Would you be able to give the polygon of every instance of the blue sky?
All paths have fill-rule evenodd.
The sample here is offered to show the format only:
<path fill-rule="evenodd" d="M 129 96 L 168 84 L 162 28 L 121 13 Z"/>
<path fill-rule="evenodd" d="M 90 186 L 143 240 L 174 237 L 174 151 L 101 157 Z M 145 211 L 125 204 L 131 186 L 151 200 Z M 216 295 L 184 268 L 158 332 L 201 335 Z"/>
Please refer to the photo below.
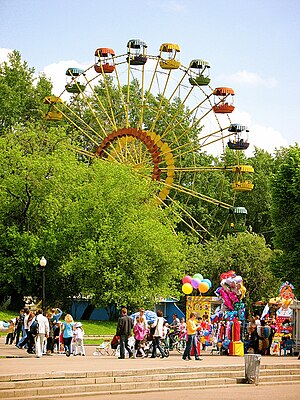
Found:
<path fill-rule="evenodd" d="M 181 63 L 188 66 L 190 59 L 201 58 L 208 60 L 211 65 L 212 86 L 229 86 L 234 88 L 236 93 L 235 100 L 236 109 L 232 118 L 233 122 L 247 124 L 250 129 L 250 143 L 272 152 L 276 147 L 292 145 L 296 142 L 300 142 L 299 121 L 298 90 L 300 86 L 300 0 L 253 0 L 249 1 L 237 0 L 192 1 L 188 0 L 119 0 L 111 1 L 87 0 L 83 1 L 73 0 L 0 0 L 1 25 L 0 30 L 0 62 L 4 60 L 9 50 L 17 49 L 30 66 L 35 68 L 36 72 L 46 72 L 57 88 L 65 83 L 64 72 L 68 66 L 86 66 L 94 64 L 94 50 L 99 47 L 112 47 L 118 55 L 126 52 L 126 44 L 129 39 L 138 38 L 147 41 L 149 54 L 157 55 L 160 44 L 165 42 L 178 43 L 181 48 Z"/>

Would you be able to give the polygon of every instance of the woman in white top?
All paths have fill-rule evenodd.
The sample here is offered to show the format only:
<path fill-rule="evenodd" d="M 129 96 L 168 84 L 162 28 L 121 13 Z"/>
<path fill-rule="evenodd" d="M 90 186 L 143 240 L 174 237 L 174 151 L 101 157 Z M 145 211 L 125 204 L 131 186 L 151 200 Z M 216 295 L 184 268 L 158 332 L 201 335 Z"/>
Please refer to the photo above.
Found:
<path fill-rule="evenodd" d="M 161 310 L 157 310 L 157 317 L 155 321 L 152 325 L 151 328 L 155 328 L 155 330 L 153 336 L 153 350 L 151 358 L 155 358 L 156 356 L 156 352 L 157 348 L 159 350 L 161 354 L 161 358 L 165 358 L 166 356 L 160 342 L 160 340 L 163 336 L 163 331 L 164 321 L 163 314 Z"/>

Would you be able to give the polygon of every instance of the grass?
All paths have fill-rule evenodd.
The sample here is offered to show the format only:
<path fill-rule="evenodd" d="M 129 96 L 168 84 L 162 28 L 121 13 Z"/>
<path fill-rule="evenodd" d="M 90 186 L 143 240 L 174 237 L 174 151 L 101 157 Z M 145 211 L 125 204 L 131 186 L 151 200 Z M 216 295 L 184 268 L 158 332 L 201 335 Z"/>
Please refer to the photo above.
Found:
<path fill-rule="evenodd" d="M 90 336 L 112 336 L 114 335 L 116 331 L 116 327 L 117 323 L 116 322 L 106 321 L 80 321 L 82 323 L 85 333 L 85 335 Z M 14 311 L 10 311 L 4 310 L 6 311 L 0 311 L 0 320 L 3 321 L 7 321 L 18 316 L 19 313 Z M 0 335 L 6 335 L 3 331 Z M 95 344 L 99 343 L 99 339 L 98 341 L 97 339 Z"/>

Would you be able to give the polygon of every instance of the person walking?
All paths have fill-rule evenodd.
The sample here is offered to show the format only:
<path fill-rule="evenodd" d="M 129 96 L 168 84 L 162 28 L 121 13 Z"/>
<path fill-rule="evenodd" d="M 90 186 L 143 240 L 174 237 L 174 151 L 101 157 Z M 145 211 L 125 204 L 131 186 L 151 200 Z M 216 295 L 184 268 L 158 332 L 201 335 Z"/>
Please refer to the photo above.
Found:
<path fill-rule="evenodd" d="M 182 356 L 183 360 L 191 360 L 191 351 L 192 347 L 193 347 L 195 358 L 195 360 L 203 360 L 199 356 L 197 348 L 196 339 L 197 326 L 196 319 L 196 314 L 195 312 L 191 312 L 189 320 L 187 322 L 187 335 L 188 339 L 187 342 L 186 347 Z"/>
<path fill-rule="evenodd" d="M 17 346 L 20 341 L 20 336 L 24 337 L 25 336 L 24 323 L 24 317 L 25 317 L 24 313 L 24 309 L 22 309 L 19 311 L 19 315 L 16 320 L 15 329 L 15 345 Z"/>
<path fill-rule="evenodd" d="M 133 322 L 132 318 L 130 318 L 127 314 L 127 310 L 124 306 L 122 309 L 122 315 L 118 320 L 116 335 L 120 337 L 120 354 L 119 359 L 124 359 L 125 357 L 125 349 L 126 349 L 128 353 L 130 359 L 133 355 L 133 353 L 128 344 L 128 338 L 131 336 L 134 323 Z"/>
<path fill-rule="evenodd" d="M 73 355 L 76 356 L 78 355 L 85 356 L 85 350 L 83 341 L 84 339 L 84 331 L 81 323 L 79 322 L 74 324 L 74 335 L 75 347 Z M 80 347 L 80 351 L 78 351 L 79 349 Z"/>
<path fill-rule="evenodd" d="M 65 317 L 65 319 L 61 325 L 61 327 L 63 334 L 63 340 L 65 351 L 66 356 L 69 357 L 71 353 L 71 345 L 73 337 L 73 328 L 74 324 L 73 317 L 69 314 L 68 313 Z"/>
<path fill-rule="evenodd" d="M 63 311 L 58 308 L 52 308 L 52 313 L 51 318 L 53 322 L 54 320 L 57 324 L 59 321 L 59 320 L 61 317 L 63 313 Z"/>
<path fill-rule="evenodd" d="M 30 312 L 29 308 L 25 307 L 24 310 L 23 322 L 22 333 L 23 331 L 22 339 L 15 345 L 20 349 L 22 349 L 24 347 L 28 348 L 28 329 L 29 331 L 28 323 Z"/>
<path fill-rule="evenodd" d="M 44 340 L 48 338 L 49 334 L 49 323 L 48 318 L 43 315 L 43 310 L 39 309 L 35 318 L 38 324 L 38 332 L 35 338 L 35 348 L 36 358 L 41 358 L 43 354 Z"/>
<path fill-rule="evenodd" d="M 13 321 L 14 320 L 9 320 L 9 326 L 7 332 L 6 340 L 5 343 L 8 344 L 12 345 L 13 343 L 14 337 L 15 325 Z"/>
<path fill-rule="evenodd" d="M 153 338 L 152 345 L 153 343 L 153 349 L 152 353 L 151 358 L 156 358 L 156 353 L 157 349 L 159 350 L 161 354 L 161 358 L 165 358 L 167 356 L 166 355 L 161 345 L 160 341 L 163 337 L 164 321 L 163 314 L 161 310 L 157 310 L 157 317 L 155 321 L 151 326 L 152 329 L 154 329 Z"/>
<path fill-rule="evenodd" d="M 145 354 L 142 343 L 143 343 L 145 337 L 146 331 L 144 323 L 144 318 L 143 316 L 139 316 L 136 318 L 136 322 L 134 326 L 135 349 L 134 358 L 136 358 L 138 354 L 139 351 L 144 359 L 145 355 Z"/>

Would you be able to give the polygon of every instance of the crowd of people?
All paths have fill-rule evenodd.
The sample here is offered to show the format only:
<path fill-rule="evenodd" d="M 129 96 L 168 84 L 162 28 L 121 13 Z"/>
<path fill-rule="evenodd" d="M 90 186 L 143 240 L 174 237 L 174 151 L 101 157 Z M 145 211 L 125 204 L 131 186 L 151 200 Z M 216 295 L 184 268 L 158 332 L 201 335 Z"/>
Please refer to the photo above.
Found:
<path fill-rule="evenodd" d="M 247 353 L 251 353 L 265 355 L 271 355 L 272 353 L 271 349 L 274 349 L 274 345 L 273 340 L 275 336 L 276 332 L 276 319 L 274 318 L 262 319 L 258 316 L 250 316 L 247 327 L 247 333 L 248 337 L 246 343 L 246 349 Z M 284 357 L 288 351 L 292 356 L 295 343 L 291 337 L 291 336 L 288 330 L 286 334 L 282 334 L 280 342 L 278 343 L 279 349 L 279 356 L 283 353 Z M 300 354 L 298 358 L 300 359 Z"/>
<path fill-rule="evenodd" d="M 27 307 L 20 310 L 19 315 L 14 320 L 10 320 L 6 338 L 6 344 L 9 345 L 15 344 L 18 349 L 25 349 L 30 354 L 35 354 L 38 359 L 45 355 L 53 355 L 54 352 L 67 354 L 68 358 L 71 354 L 85 356 L 85 350 L 83 341 L 84 337 L 84 331 L 81 322 L 75 323 L 71 315 L 67 313 L 63 321 L 59 321 L 64 313 L 58 308 L 54 308 L 44 314 L 42 308 L 34 312 Z"/>
<path fill-rule="evenodd" d="M 186 324 L 183 317 L 180 321 L 175 313 L 172 317 L 172 321 L 169 325 L 163 316 L 162 310 L 157 310 L 155 321 L 146 321 L 145 312 L 144 308 L 140 308 L 138 315 L 134 319 L 127 315 L 127 308 L 122 308 L 122 314 L 118 321 L 116 333 L 115 337 L 119 340 L 120 350 L 119 359 L 124 359 L 127 353 L 129 358 L 136 358 L 139 354 L 141 358 L 145 358 L 145 344 L 151 342 L 151 354 L 150 358 L 156 358 L 159 353 L 161 360 L 169 356 L 169 350 L 173 350 L 173 345 L 178 337 L 185 340 L 186 344 L 182 358 L 185 360 L 191 360 L 191 353 L 193 353 L 196 360 L 201 360 L 199 353 L 199 348 L 196 341 L 196 337 L 199 327 L 196 317 L 196 313 L 191 313 Z M 129 344 L 129 340 L 132 336 L 132 331 L 134 339 L 134 349 Z"/>
<path fill-rule="evenodd" d="M 219 340 L 221 329 L 210 322 L 208 314 L 198 318 L 196 312 L 191 312 L 187 321 L 178 318 L 177 314 L 172 314 L 172 323 L 167 323 L 161 310 L 157 311 L 155 317 L 150 321 L 146 319 L 144 307 L 140 309 L 134 316 L 128 316 L 126 308 L 122 308 L 120 317 L 117 324 L 116 334 L 114 339 L 119 349 L 119 359 L 140 357 L 145 358 L 146 345 L 148 345 L 147 351 L 151 350 L 151 358 L 156 358 L 159 354 L 162 359 L 168 357 L 169 353 L 180 340 L 184 343 L 182 348 L 183 352 L 182 358 L 187 361 L 191 359 L 192 354 L 196 360 L 203 360 L 200 356 L 200 350 L 204 350 L 215 342 L 221 342 L 220 349 L 224 350 L 223 354 L 228 354 L 229 342 L 226 349 L 226 339 Z M 68 358 L 71 354 L 85 356 L 84 339 L 84 331 L 81 322 L 75 323 L 70 313 L 65 315 L 64 320 L 60 320 L 63 314 L 62 310 L 55 308 L 45 313 L 40 309 L 35 312 L 26 307 L 20 310 L 19 315 L 14 320 L 10 320 L 5 343 L 9 345 L 15 344 L 18 349 L 26 349 L 28 353 L 35 354 L 37 358 L 55 353 L 65 354 Z M 245 326 L 243 339 L 245 352 L 251 354 L 272 355 L 271 347 L 276 331 L 276 318 L 262 319 L 257 316 L 251 316 Z M 289 335 L 284 335 L 279 345 L 284 355 L 291 354 L 295 344 Z"/>

